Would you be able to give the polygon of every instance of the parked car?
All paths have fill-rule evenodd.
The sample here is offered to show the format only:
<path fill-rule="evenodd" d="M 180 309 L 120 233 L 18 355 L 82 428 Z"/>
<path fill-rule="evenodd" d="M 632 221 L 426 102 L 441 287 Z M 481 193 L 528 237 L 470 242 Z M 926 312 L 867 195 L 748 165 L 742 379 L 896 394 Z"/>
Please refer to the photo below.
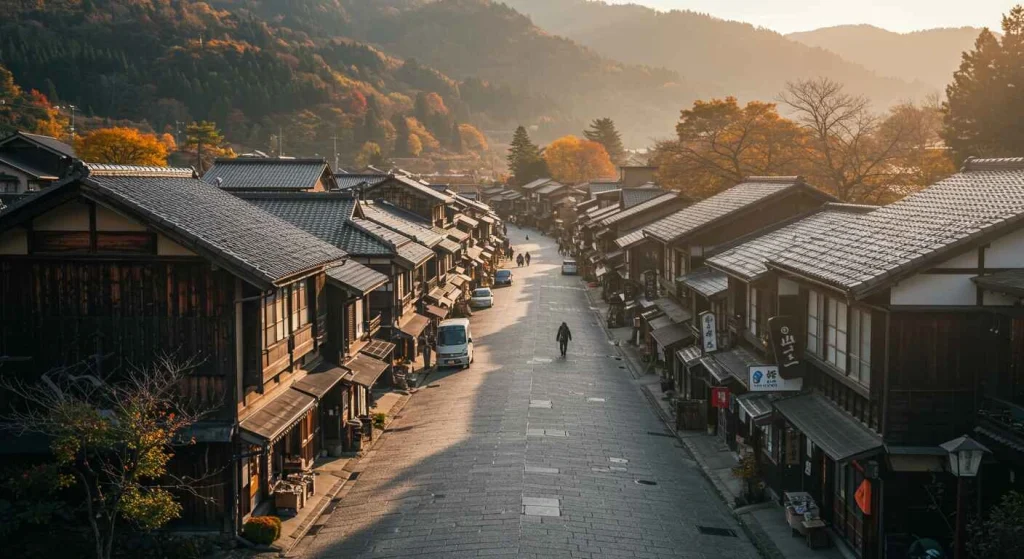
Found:
<path fill-rule="evenodd" d="M 513 281 L 513 275 L 511 270 L 505 269 L 500 269 L 495 272 L 494 287 L 503 286 L 511 286 Z"/>
<path fill-rule="evenodd" d="M 460 366 L 467 367 L 472 363 L 474 358 L 473 340 L 469 320 L 465 318 L 443 320 L 439 325 L 436 340 L 437 362 L 439 367 L 450 366 Z"/>
<path fill-rule="evenodd" d="M 577 262 L 573 259 L 567 259 L 562 261 L 561 270 L 562 275 L 578 275 L 578 267 Z"/>
<path fill-rule="evenodd" d="M 493 306 L 493 294 L 491 289 L 486 287 L 474 289 L 471 293 L 470 306 L 474 308 L 489 308 Z"/>

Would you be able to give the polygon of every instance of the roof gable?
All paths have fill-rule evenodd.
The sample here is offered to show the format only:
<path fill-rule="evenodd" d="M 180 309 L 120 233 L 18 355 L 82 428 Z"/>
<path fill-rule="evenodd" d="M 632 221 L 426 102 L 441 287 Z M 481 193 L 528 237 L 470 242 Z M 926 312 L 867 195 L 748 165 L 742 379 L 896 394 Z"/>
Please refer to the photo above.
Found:
<path fill-rule="evenodd" d="M 228 159 L 216 159 L 214 165 L 203 175 L 203 180 L 225 190 L 312 190 L 322 178 L 328 177 L 324 189 L 331 189 L 333 185 L 333 178 L 325 159 L 294 159 L 251 157 L 240 157 Z"/>
<path fill-rule="evenodd" d="M 642 203 L 628 208 L 603 218 L 600 221 L 601 225 L 606 226 L 610 226 L 624 219 L 640 215 L 654 210 L 662 205 L 673 201 L 679 199 L 679 195 L 673 192 L 668 192 L 648 200 Z"/>
<path fill-rule="evenodd" d="M 628 209 L 663 195 L 668 192 L 651 184 L 635 188 L 623 188 L 620 192 L 620 202 L 623 208 Z"/>
<path fill-rule="evenodd" d="M 381 181 L 376 184 L 367 186 L 364 190 L 365 193 L 371 193 L 377 189 L 390 184 L 394 184 L 400 186 L 438 203 L 448 203 L 452 201 L 451 197 L 424 184 L 401 175 L 389 175 L 387 179 Z"/>
<path fill-rule="evenodd" d="M 365 218 L 378 224 L 403 234 L 430 248 L 440 243 L 444 237 L 425 226 L 415 223 L 379 204 L 364 203 L 360 205 L 360 210 Z"/>
<path fill-rule="evenodd" d="M 991 236 L 1021 225 L 1024 220 L 1024 158 L 968 160 L 961 171 L 917 193 L 817 235 L 771 259 L 769 265 L 824 282 L 860 298 L 913 272 L 928 263 L 949 255 L 982 237 Z"/>
<path fill-rule="evenodd" d="M 74 148 L 70 145 L 60 141 L 53 137 L 20 131 L 0 140 L 0 147 L 14 140 L 20 139 L 61 157 L 67 157 L 71 158 L 75 157 Z"/>

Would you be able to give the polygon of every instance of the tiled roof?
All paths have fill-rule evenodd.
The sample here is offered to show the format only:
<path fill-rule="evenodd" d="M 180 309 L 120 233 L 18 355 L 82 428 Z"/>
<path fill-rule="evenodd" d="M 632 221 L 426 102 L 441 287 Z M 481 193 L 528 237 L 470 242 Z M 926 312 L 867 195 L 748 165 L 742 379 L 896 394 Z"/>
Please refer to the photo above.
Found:
<path fill-rule="evenodd" d="M 875 209 L 873 206 L 861 206 L 846 204 L 826 204 L 823 209 L 811 215 L 799 219 L 773 231 L 756 233 L 744 242 L 707 259 L 707 264 L 747 281 L 755 280 L 768 272 L 765 262 L 792 247 L 797 246 L 834 227 L 855 219 L 859 215 Z"/>
<path fill-rule="evenodd" d="M 493 186 L 482 190 L 482 193 L 486 195 L 492 195 L 500 193 L 506 189 L 502 186 Z"/>
<path fill-rule="evenodd" d="M 1024 218 L 1024 159 L 967 160 L 962 171 L 917 193 L 817 235 L 771 259 L 768 267 L 779 267 L 826 283 L 860 297 L 881 286 L 897 280 L 926 264 L 948 256 L 979 237 L 1018 226 Z"/>
<path fill-rule="evenodd" d="M 0 154 L 0 164 L 5 164 L 10 167 L 14 168 L 37 179 L 45 179 L 54 180 L 59 178 L 52 173 L 38 168 L 33 164 L 11 154 Z"/>
<path fill-rule="evenodd" d="M 323 159 L 283 159 L 277 158 L 243 157 L 244 158 L 216 159 L 214 164 L 203 176 L 203 180 L 226 190 L 305 190 L 314 188 L 327 169 L 327 162 Z"/>
<path fill-rule="evenodd" d="M 429 186 L 401 175 L 394 175 L 387 178 L 387 179 L 369 187 L 365 190 L 368 198 L 372 198 L 372 193 L 373 189 L 390 181 L 396 182 L 405 186 L 411 190 L 430 198 L 440 202 L 447 203 L 452 202 L 452 197 L 445 194 L 434 189 Z"/>
<path fill-rule="evenodd" d="M 655 187 L 641 187 L 637 188 L 624 188 L 620 190 L 621 203 L 624 209 L 628 209 L 634 207 L 664 194 L 668 191 Z"/>
<path fill-rule="evenodd" d="M 408 237 L 372 221 L 356 218 L 352 218 L 352 224 L 378 239 L 386 242 L 393 246 L 398 256 L 416 267 L 434 255 L 433 251 L 429 248 L 412 240 Z"/>
<path fill-rule="evenodd" d="M 588 184 L 588 191 L 591 197 L 595 196 L 599 193 L 615 190 L 619 190 L 621 188 L 621 184 L 617 181 L 611 182 L 599 182 L 593 181 Z"/>
<path fill-rule="evenodd" d="M 410 221 L 396 215 L 381 205 L 366 203 L 361 206 L 361 210 L 367 219 L 403 234 L 430 248 L 440 243 L 444 236 L 433 231 L 428 227 Z"/>
<path fill-rule="evenodd" d="M 336 173 L 335 178 L 338 184 L 339 189 L 343 190 L 347 190 L 359 185 L 364 184 L 368 186 L 374 186 L 387 179 L 389 175 L 383 174 L 370 174 L 348 173 Z"/>
<path fill-rule="evenodd" d="M 456 193 L 454 196 L 459 201 L 466 205 L 476 209 L 477 211 L 485 213 L 492 211 L 488 205 L 467 197 L 465 194 L 460 194 Z"/>
<path fill-rule="evenodd" d="M 612 225 L 624 219 L 642 214 L 655 209 L 662 204 L 668 203 L 678 198 L 678 194 L 672 192 L 668 192 L 656 197 L 651 198 L 642 203 L 627 208 L 601 219 L 600 224 L 607 226 Z"/>
<path fill-rule="evenodd" d="M 578 213 L 584 212 L 592 208 L 596 207 L 599 201 L 595 199 L 589 199 L 575 204 L 574 210 Z"/>
<path fill-rule="evenodd" d="M 210 254 L 233 267 L 238 275 L 266 285 L 272 285 L 294 276 L 343 259 L 345 252 L 279 218 L 190 176 L 193 171 L 162 168 L 156 171 L 140 167 L 136 176 L 127 176 L 128 167 L 118 167 L 118 173 L 105 173 L 107 168 L 97 166 L 94 173 L 91 168 L 83 180 L 83 190 L 101 200 L 108 200 L 116 206 L 125 206 L 189 248 Z"/>
<path fill-rule="evenodd" d="M 819 447 L 834 461 L 844 461 L 852 457 L 865 455 L 882 448 L 883 444 L 881 438 L 847 413 L 841 410 L 820 394 L 810 393 L 779 400 L 774 403 L 776 409 Z"/>
<path fill-rule="evenodd" d="M 804 184 L 799 177 L 749 177 L 744 182 L 683 209 L 644 227 L 645 233 L 664 242 L 671 242 L 693 233 L 705 226 L 743 210 L 765 199 L 791 190 Z"/>
<path fill-rule="evenodd" d="M 376 271 L 369 267 L 352 260 L 347 260 L 340 266 L 334 267 L 327 270 L 328 277 L 361 294 L 364 294 L 377 288 L 383 285 L 388 281 L 388 277 L 384 274 Z"/>
<path fill-rule="evenodd" d="M 439 242 L 437 246 L 450 253 L 454 253 L 461 249 L 461 245 L 458 243 L 447 238 L 444 238 Z"/>
<path fill-rule="evenodd" d="M 453 226 L 448 228 L 444 229 L 448 238 L 460 243 L 467 241 L 471 237 L 470 233 L 465 232 Z"/>
<path fill-rule="evenodd" d="M 466 215 L 462 214 L 459 214 L 454 217 L 454 221 L 460 222 L 465 224 L 472 228 L 475 228 L 479 226 L 479 222 L 476 220 Z"/>
<path fill-rule="evenodd" d="M 1018 297 L 1024 297 L 1024 269 L 1018 269 L 1014 270 L 1009 270 L 984 276 L 978 276 L 971 279 L 980 287 L 989 291 L 1006 294 Z"/>
<path fill-rule="evenodd" d="M 346 194 L 324 193 L 274 193 L 244 192 L 237 195 L 257 207 L 289 222 L 315 236 L 354 255 L 380 255 L 389 256 L 395 253 L 393 249 L 385 243 L 351 225 L 350 221 L 356 201 Z"/>
<path fill-rule="evenodd" d="M 536 190 L 536 193 L 540 195 L 545 195 L 552 194 L 565 188 L 565 185 L 557 182 L 552 182 L 541 187 Z"/>
<path fill-rule="evenodd" d="M 642 227 L 628 232 L 616 239 L 615 243 L 619 247 L 624 249 L 646 239 Z"/>
<path fill-rule="evenodd" d="M 553 180 L 550 178 L 540 178 L 519 187 L 524 190 L 531 191 Z"/>
<path fill-rule="evenodd" d="M 19 131 L 5 138 L 0 139 L 0 144 L 16 137 L 21 137 L 29 141 L 65 157 L 75 157 L 74 148 L 70 145 L 60 141 L 55 138 L 48 136 Z"/>
<path fill-rule="evenodd" d="M 728 278 L 726 274 L 718 270 L 714 270 L 706 267 L 702 267 L 676 279 L 706 298 L 711 298 L 725 293 L 728 288 Z"/>

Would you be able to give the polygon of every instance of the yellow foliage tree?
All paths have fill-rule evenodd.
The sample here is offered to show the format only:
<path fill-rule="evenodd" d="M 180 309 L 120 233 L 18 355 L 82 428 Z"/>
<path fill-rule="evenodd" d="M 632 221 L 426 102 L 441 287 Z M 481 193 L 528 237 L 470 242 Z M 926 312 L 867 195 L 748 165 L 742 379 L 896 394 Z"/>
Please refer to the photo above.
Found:
<path fill-rule="evenodd" d="M 75 147 L 78 157 L 87 162 L 132 165 L 167 166 L 167 146 L 152 134 L 144 134 L 133 128 L 121 127 L 96 129 L 77 139 Z"/>
<path fill-rule="evenodd" d="M 414 157 L 418 157 L 421 153 L 423 149 L 423 145 L 421 141 L 417 135 L 413 134 L 409 134 L 407 141 L 407 147 L 406 145 L 407 153 Z"/>
<path fill-rule="evenodd" d="M 544 151 L 544 158 L 552 177 L 557 181 L 568 184 L 575 184 L 599 178 L 613 177 L 616 171 L 605 148 L 599 143 L 571 135 L 567 135 L 552 142 Z"/>
<path fill-rule="evenodd" d="M 407 120 L 411 137 L 416 135 L 421 143 L 421 148 L 427 151 L 438 151 L 440 148 L 440 143 L 433 134 L 431 134 L 423 124 L 416 117 L 408 117 Z"/>
<path fill-rule="evenodd" d="M 458 124 L 459 134 L 462 141 L 463 149 L 479 153 L 488 151 L 488 144 L 484 135 L 475 127 L 469 124 Z"/>

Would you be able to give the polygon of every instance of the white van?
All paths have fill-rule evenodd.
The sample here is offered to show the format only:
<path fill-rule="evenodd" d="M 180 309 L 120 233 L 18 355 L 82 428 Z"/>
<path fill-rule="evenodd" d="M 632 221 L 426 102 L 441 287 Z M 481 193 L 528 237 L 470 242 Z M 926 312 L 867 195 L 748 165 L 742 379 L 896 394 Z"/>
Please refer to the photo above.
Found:
<path fill-rule="evenodd" d="M 438 367 L 457 366 L 468 367 L 474 358 L 473 339 L 469 320 L 465 318 L 443 320 L 438 327 L 436 343 L 437 361 Z"/>

